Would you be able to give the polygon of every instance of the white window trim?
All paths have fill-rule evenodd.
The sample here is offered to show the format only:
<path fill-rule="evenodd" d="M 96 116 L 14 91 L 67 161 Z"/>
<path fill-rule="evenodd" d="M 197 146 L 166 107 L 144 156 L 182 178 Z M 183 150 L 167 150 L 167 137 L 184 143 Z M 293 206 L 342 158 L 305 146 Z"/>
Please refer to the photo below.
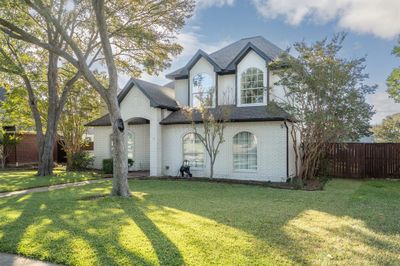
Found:
<path fill-rule="evenodd" d="M 190 107 L 196 108 L 198 108 L 194 106 L 194 102 L 193 93 L 194 95 L 193 89 L 194 85 L 193 78 L 200 74 L 205 74 L 209 76 L 210 76 L 213 81 L 214 92 L 213 99 L 213 105 L 211 106 L 205 106 L 205 108 L 215 108 L 216 106 L 217 96 L 217 89 L 216 87 L 215 72 L 213 76 L 212 74 L 205 72 L 198 72 L 194 74 L 192 74 L 190 75 L 188 80 L 190 87 L 189 85 L 190 99 Z"/>
<path fill-rule="evenodd" d="M 231 152 L 232 158 L 232 162 L 231 166 L 232 168 L 232 172 L 237 173 L 254 173 L 252 174 L 258 173 L 259 169 L 259 142 L 257 136 L 253 133 L 249 131 L 243 130 L 245 131 L 240 131 L 235 133 L 232 138 L 232 154 Z M 243 132 L 247 132 L 253 135 L 256 141 L 256 146 L 257 150 L 256 155 L 257 156 L 256 161 L 256 169 L 235 169 L 234 162 L 234 151 L 233 147 L 234 143 L 234 137 L 238 134 Z"/>
<path fill-rule="evenodd" d="M 202 167 L 190 166 L 190 170 L 197 171 L 204 171 L 206 167 L 207 161 L 207 156 L 205 148 L 203 144 L 202 145 L 204 157 L 203 165 Z M 182 145 L 181 146 L 181 154 L 182 162 L 180 163 L 183 163 L 184 159 L 184 139 L 187 135 L 192 134 L 197 134 L 194 132 L 187 132 L 181 136 Z"/>
<path fill-rule="evenodd" d="M 136 156 L 135 149 L 136 144 L 135 141 L 135 133 L 133 131 L 129 130 L 127 130 L 126 133 L 126 141 L 125 139 L 126 144 L 125 144 L 126 146 L 128 159 L 133 159 L 131 160 L 135 161 L 135 156 L 136 158 L 135 154 Z M 128 143 L 128 134 L 132 134 L 132 141 L 133 149 L 132 154 L 133 158 L 129 158 Z"/>
<path fill-rule="evenodd" d="M 240 73 L 237 73 L 237 79 L 236 84 L 237 96 L 236 94 L 237 100 L 237 106 L 240 107 L 260 106 L 266 106 L 267 104 L 267 99 L 266 80 L 266 76 L 268 72 L 267 73 L 266 69 L 261 69 L 258 67 L 254 66 L 250 66 L 246 68 Z M 248 70 L 250 68 L 256 68 L 260 70 L 263 74 L 263 87 L 264 89 L 263 94 L 263 101 L 262 103 L 258 103 L 242 104 L 241 101 L 241 77 L 242 73 Z"/>

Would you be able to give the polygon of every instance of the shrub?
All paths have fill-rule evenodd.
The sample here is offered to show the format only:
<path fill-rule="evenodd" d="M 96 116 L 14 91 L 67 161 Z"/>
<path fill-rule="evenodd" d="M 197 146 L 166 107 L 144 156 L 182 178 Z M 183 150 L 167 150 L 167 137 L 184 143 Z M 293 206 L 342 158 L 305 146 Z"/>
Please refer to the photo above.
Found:
<path fill-rule="evenodd" d="M 70 163 L 68 163 L 68 169 L 69 171 L 84 170 L 88 169 L 93 165 L 94 157 L 90 154 L 85 151 L 80 151 L 73 154 L 70 159 Z"/>
<path fill-rule="evenodd" d="M 104 173 L 108 174 L 112 174 L 113 172 L 113 159 L 111 158 L 109 159 L 104 159 L 103 162 L 102 169 Z M 134 161 L 132 159 L 128 159 L 128 165 L 129 167 L 133 166 Z"/>
<path fill-rule="evenodd" d="M 113 159 L 104 159 L 103 162 L 102 169 L 105 174 L 112 174 L 113 172 Z"/>

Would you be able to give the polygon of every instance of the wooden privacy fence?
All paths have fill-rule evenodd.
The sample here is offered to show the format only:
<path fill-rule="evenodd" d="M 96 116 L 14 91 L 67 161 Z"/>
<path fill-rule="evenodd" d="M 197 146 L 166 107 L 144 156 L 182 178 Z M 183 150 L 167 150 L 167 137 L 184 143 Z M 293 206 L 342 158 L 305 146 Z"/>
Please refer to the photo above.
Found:
<path fill-rule="evenodd" d="M 352 178 L 400 178 L 400 143 L 349 143 L 343 144 L 339 143 L 335 143 L 326 151 L 326 163 L 324 163 L 323 174 L 331 177 Z"/>

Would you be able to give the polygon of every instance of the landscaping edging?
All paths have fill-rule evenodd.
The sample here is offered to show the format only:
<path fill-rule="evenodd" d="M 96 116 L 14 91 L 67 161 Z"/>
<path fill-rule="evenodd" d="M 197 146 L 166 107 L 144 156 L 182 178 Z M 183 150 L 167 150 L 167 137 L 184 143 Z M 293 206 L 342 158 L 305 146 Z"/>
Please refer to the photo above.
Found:
<path fill-rule="evenodd" d="M 156 180 L 183 181 L 206 182 L 233 184 L 252 185 L 270 187 L 280 189 L 299 190 L 302 188 L 299 186 L 291 183 L 281 182 L 262 181 L 246 180 L 239 180 L 219 178 L 212 178 L 196 177 L 186 178 L 170 176 L 154 176 L 152 177 L 130 177 L 129 180 Z"/>

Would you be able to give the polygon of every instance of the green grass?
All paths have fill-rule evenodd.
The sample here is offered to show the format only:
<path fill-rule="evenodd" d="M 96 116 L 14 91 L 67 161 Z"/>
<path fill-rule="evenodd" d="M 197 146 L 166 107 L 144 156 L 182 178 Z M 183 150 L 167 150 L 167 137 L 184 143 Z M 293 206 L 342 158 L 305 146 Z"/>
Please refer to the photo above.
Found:
<path fill-rule="evenodd" d="M 30 170 L 0 171 L 0 192 L 4 192 L 21 190 L 29 188 L 47 186 L 75 182 L 97 179 L 102 178 L 100 174 L 89 172 L 66 172 L 63 170 L 58 169 L 54 171 L 55 175 L 51 176 L 47 176 L 41 177 L 36 176 L 36 171 Z"/>
<path fill-rule="evenodd" d="M 325 191 L 310 192 L 273 189 L 265 187 L 201 182 L 145 180 L 133 180 L 129 182 L 134 197 L 128 199 L 109 197 L 87 199 L 91 196 L 109 193 L 111 182 L 107 181 L 96 184 L 16 197 L 0 199 L 0 251 L 22 254 L 26 256 L 68 265 L 283 265 L 287 264 L 340 265 L 400 265 L 400 182 L 388 181 L 369 181 L 333 180 L 328 183 Z"/>

